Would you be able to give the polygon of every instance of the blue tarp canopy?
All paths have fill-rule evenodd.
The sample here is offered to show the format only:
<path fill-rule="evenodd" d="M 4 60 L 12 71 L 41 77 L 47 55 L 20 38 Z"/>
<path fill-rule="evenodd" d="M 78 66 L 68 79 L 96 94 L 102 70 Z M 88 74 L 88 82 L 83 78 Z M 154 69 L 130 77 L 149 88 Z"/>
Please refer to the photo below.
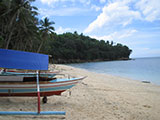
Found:
<path fill-rule="evenodd" d="M 48 70 L 48 55 L 41 54 L 29 52 L 18 51 L 14 50 L 0 49 L 0 67 L 2 68 L 19 69 L 37 70 Z"/>

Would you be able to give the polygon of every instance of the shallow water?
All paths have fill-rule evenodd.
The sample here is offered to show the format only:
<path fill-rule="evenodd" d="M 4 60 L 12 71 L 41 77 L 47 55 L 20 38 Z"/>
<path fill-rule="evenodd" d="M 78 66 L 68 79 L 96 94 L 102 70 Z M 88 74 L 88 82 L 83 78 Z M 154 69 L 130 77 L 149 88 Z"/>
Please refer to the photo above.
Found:
<path fill-rule="evenodd" d="M 90 71 L 93 71 L 99 73 L 105 73 L 114 75 L 119 76 L 126 77 L 137 80 L 144 81 L 150 81 L 150 82 L 155 84 L 160 85 L 160 57 L 157 57 L 153 58 L 137 58 L 133 60 L 123 61 L 116 61 L 98 62 L 83 63 L 75 64 L 68 64 L 68 65 L 75 67 L 86 69 Z"/>

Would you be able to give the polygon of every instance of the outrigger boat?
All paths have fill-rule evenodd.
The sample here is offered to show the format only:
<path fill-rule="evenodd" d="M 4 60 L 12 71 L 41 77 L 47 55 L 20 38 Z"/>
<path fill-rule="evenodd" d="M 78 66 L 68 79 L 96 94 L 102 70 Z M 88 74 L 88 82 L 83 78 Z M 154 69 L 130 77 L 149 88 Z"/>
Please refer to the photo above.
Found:
<path fill-rule="evenodd" d="M 36 77 L 36 73 L 35 72 L 31 72 L 17 71 L 12 71 L 14 70 L 10 71 L 12 70 L 6 71 L 6 69 L 1 69 L 0 72 L 0 76 L 16 76 L 31 77 Z M 52 78 L 58 74 L 59 74 L 59 71 L 55 71 L 53 72 L 40 72 L 39 75 L 41 77 L 45 77 Z"/>
<path fill-rule="evenodd" d="M 36 74 L 35 72 L 36 77 L 17 76 L 13 75 L 7 76 L 9 75 L 0 76 L 0 97 L 17 96 L 37 96 L 38 100 L 38 107 L 37 112 L 32 112 L 18 111 L 20 112 L 12 111 L 0 111 L 0 115 L 49 115 L 63 115 L 66 113 L 63 111 L 40 111 L 40 97 L 43 97 L 43 102 L 47 102 L 47 96 L 56 95 L 61 95 L 61 93 L 71 88 L 81 81 L 81 80 L 85 78 L 86 77 L 74 78 L 66 78 L 62 79 L 45 77 L 40 77 L 39 71 L 42 70 L 48 70 L 48 55 L 34 53 L 18 51 L 12 50 L 0 49 L 0 66 L 1 68 L 14 69 L 21 69 L 36 70 Z"/>
<path fill-rule="evenodd" d="M 37 97 L 37 88 L 36 77 L 30 77 L 12 76 L 0 76 L 0 96 L 8 96 L 12 97 L 13 96 L 28 96 L 32 97 L 33 96 Z M 46 103 L 47 101 L 47 96 L 57 95 L 61 95 L 62 92 L 66 91 L 66 90 L 71 88 L 81 81 L 85 77 L 77 78 L 60 78 L 62 79 L 55 78 L 39 77 L 39 78 L 40 96 L 43 97 L 43 103 Z"/>

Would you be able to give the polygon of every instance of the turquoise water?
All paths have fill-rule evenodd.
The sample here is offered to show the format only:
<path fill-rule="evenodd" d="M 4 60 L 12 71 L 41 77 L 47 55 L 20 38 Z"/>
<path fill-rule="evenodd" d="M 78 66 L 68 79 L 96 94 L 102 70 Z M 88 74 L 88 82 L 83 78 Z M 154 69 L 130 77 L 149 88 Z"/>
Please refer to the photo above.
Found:
<path fill-rule="evenodd" d="M 150 82 L 155 84 L 160 85 L 160 57 L 156 57 L 154 58 L 138 58 L 133 60 L 123 61 L 116 61 L 98 62 L 83 63 L 77 64 L 68 64 L 71 66 L 86 69 L 90 71 L 96 72 L 99 73 L 105 73 L 114 75 L 118 76 L 127 77 L 136 80 L 145 81 L 150 81 Z"/>

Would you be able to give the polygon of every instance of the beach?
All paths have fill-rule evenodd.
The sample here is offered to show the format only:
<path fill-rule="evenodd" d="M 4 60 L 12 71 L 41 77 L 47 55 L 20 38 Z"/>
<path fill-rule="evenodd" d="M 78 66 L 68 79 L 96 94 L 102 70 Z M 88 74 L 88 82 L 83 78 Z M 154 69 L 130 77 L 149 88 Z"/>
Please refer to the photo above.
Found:
<path fill-rule="evenodd" d="M 60 96 L 54 96 L 48 97 L 48 102 L 45 104 L 41 103 L 41 111 L 66 111 L 66 115 L 60 116 L 61 115 L 55 116 L 50 115 L 36 116 L 24 116 L 20 115 L 12 116 L 0 116 L 0 120 L 28 120 L 32 119 L 37 120 L 45 119 L 50 120 L 92 120 L 160 120 L 160 86 L 148 83 L 142 83 L 141 81 L 137 81 L 126 78 L 110 75 L 97 73 L 88 71 L 83 69 L 71 67 L 66 65 L 50 65 L 50 71 L 57 70 L 66 75 L 66 77 L 79 77 L 88 76 L 82 82 L 76 85 L 76 86 L 65 92 Z M 37 111 L 37 97 L 0 97 L 0 111 Z"/>

